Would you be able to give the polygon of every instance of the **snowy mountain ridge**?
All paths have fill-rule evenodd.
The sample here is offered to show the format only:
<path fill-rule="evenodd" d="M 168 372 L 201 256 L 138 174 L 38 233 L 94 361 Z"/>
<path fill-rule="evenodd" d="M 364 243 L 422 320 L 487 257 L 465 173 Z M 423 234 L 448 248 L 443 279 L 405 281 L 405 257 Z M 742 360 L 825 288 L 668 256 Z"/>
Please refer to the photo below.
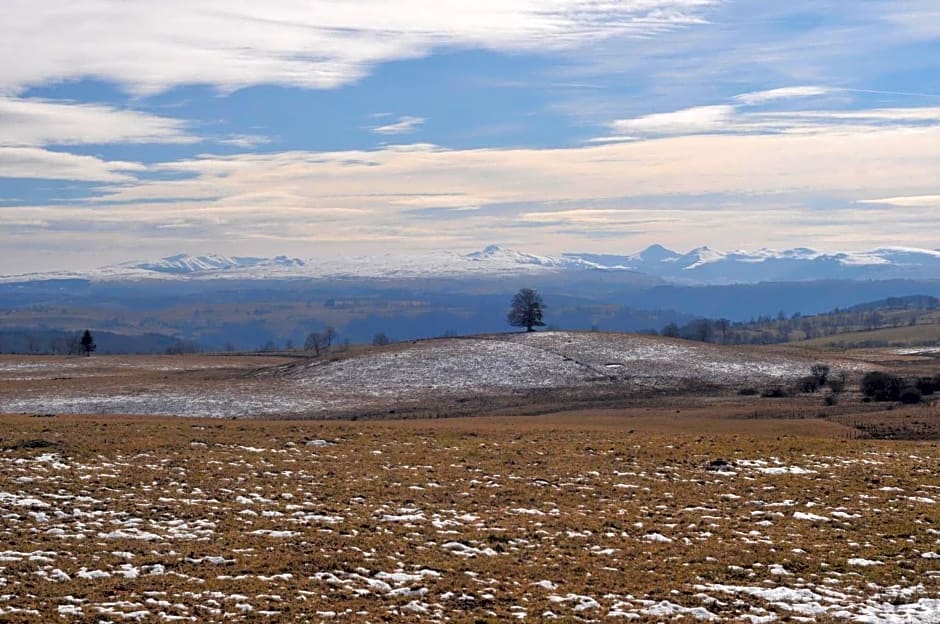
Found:
<path fill-rule="evenodd" d="M 451 251 L 431 252 L 413 255 L 389 255 L 303 259 L 284 256 L 264 257 L 233 257 L 215 254 L 198 255 L 180 254 L 153 261 L 129 262 L 84 272 L 62 272 L 0 277 L 3 283 L 57 279 L 86 279 L 94 281 L 110 281 L 152 279 L 260 279 L 325 278 L 414 279 L 453 276 L 476 277 L 543 274 L 548 275 L 580 271 L 602 271 L 628 273 L 674 282 L 692 284 L 752 283 L 766 281 L 805 281 L 839 279 L 940 279 L 940 251 L 899 246 L 852 252 L 819 252 L 808 248 L 719 251 L 703 245 L 682 254 L 657 244 L 631 255 L 565 253 L 558 256 L 535 255 L 491 244 L 480 251 L 463 254 Z"/>
<path fill-rule="evenodd" d="M 227 270 L 255 267 L 302 267 L 306 264 L 302 259 L 279 256 L 272 258 L 238 257 L 231 257 L 214 254 L 209 254 L 201 256 L 193 256 L 186 254 L 179 254 L 174 256 L 166 257 L 154 262 L 126 263 L 118 266 L 129 268 L 168 274 L 183 275 L 212 271 Z"/>

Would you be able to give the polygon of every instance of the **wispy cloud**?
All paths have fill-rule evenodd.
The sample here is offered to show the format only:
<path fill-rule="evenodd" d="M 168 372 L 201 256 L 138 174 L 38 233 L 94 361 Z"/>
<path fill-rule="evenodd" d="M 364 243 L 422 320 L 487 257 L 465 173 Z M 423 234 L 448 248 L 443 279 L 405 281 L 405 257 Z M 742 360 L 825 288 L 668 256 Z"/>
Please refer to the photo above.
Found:
<path fill-rule="evenodd" d="M 810 86 L 798 86 L 773 89 L 741 94 L 735 97 L 734 101 L 743 105 L 757 105 L 784 99 L 806 98 L 811 97 L 825 95 L 832 92 L 832 89 L 826 87 Z"/>
<path fill-rule="evenodd" d="M 100 104 L 54 101 L 35 98 L 0 98 L 0 145 L 13 146 L 75 145 L 82 144 L 145 143 L 194 143 L 201 140 L 190 134 L 184 121 Z"/>
<path fill-rule="evenodd" d="M 140 163 L 106 161 L 95 157 L 54 151 L 33 147 L 0 147 L 0 178 L 42 179 L 118 183 L 126 183 L 136 181 L 133 174 L 145 171 L 145 167 Z M 0 218 L 0 227 L 4 222 Z"/>
<path fill-rule="evenodd" d="M 724 130 L 731 126 L 735 111 L 735 107 L 728 105 L 716 105 L 690 108 L 673 112 L 652 114 L 636 118 L 615 121 L 610 124 L 611 129 L 620 134 L 627 135 L 672 135 L 693 134 L 715 132 Z"/>
<path fill-rule="evenodd" d="M 589 143 L 615 142 L 622 139 L 632 140 L 652 137 L 726 133 L 749 134 L 821 133 L 898 128 L 916 128 L 940 125 L 940 107 L 807 109 L 799 110 L 752 110 L 751 106 L 772 104 L 782 100 L 818 96 L 839 91 L 820 87 L 794 87 L 742 94 L 731 99 L 733 103 L 693 107 L 666 113 L 659 113 L 614 121 L 608 124 L 614 135 L 592 138 Z"/>
<path fill-rule="evenodd" d="M 439 48 L 454 47 L 547 53 L 573 49 L 609 38 L 647 36 L 704 22 L 703 12 L 720 0 L 624 0 L 616 3 L 587 0 L 555 0 L 549 3 L 534 3 L 524 0 L 458 0 L 435 4 L 420 0 L 362 0 L 349 4 L 328 0 L 251 2 L 170 0 L 159 2 L 98 2 L 91 0 L 6 0 L 0 34 L 0 58 L 18 59 L 0 71 L 0 93 L 20 90 L 28 86 L 73 79 L 96 78 L 122 84 L 137 93 L 156 93 L 181 84 L 210 84 L 227 91 L 257 84 L 276 84 L 315 88 L 333 88 L 360 79 L 377 63 L 424 56 Z"/>
<path fill-rule="evenodd" d="M 222 138 L 216 142 L 235 147 L 246 149 L 268 144 L 272 142 L 271 138 L 262 135 L 250 134 L 235 134 Z"/>
<path fill-rule="evenodd" d="M 864 204 L 868 204 L 889 205 L 901 207 L 940 207 L 940 195 L 925 195 L 921 196 L 908 196 L 861 200 L 857 203 Z"/>
<path fill-rule="evenodd" d="M 373 133 L 384 135 L 400 135 L 412 133 L 419 129 L 425 122 L 425 118 L 421 117 L 408 116 L 404 116 L 399 118 L 397 122 L 370 128 Z"/>

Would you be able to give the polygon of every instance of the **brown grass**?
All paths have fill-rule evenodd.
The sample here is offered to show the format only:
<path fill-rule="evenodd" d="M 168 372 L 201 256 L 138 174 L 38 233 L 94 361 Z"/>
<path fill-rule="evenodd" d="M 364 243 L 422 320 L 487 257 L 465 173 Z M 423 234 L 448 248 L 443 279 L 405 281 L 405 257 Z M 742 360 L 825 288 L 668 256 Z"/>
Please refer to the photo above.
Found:
<path fill-rule="evenodd" d="M 939 506 L 922 501 L 932 496 L 940 457 L 934 444 L 849 440 L 850 426 L 809 418 L 752 418 L 754 403 L 722 407 L 718 405 L 578 411 L 549 415 L 418 421 L 351 422 L 219 421 L 113 417 L 0 417 L 0 491 L 50 504 L 35 508 L 0 497 L 0 539 L 7 554 L 0 564 L 0 609 L 34 609 L 39 615 L 7 612 L 4 621 L 57 621 L 66 595 L 82 602 L 79 620 L 120 619 L 116 612 L 147 611 L 143 621 L 158 621 L 158 612 L 206 620 L 320 621 L 333 611 L 341 621 L 507 621 L 522 609 L 532 621 L 549 610 L 566 620 L 602 619 L 619 603 L 640 614 L 650 600 L 708 609 L 727 620 L 757 607 L 787 617 L 787 610 L 748 596 L 738 605 L 732 596 L 695 589 L 699 585 L 827 587 L 861 597 L 878 596 L 888 586 L 922 587 L 904 601 L 938 595 L 937 561 L 919 555 L 938 548 Z M 812 471 L 804 474 L 767 474 L 741 464 L 732 476 L 707 471 L 707 463 L 720 458 L 733 462 L 760 460 Z M 437 575 L 389 583 L 393 589 L 417 591 L 413 596 L 368 587 L 379 572 L 436 571 Z M 151 541 L 102 537 L 130 525 L 160 537 Z M 463 558 L 443 546 L 451 541 L 493 553 Z M 570 595 L 590 596 L 599 606 L 577 611 L 577 599 L 561 601 Z M 185 533 L 201 526 L 210 532 L 185 538 L 171 535 L 180 520 Z M 114 576 L 124 563 L 143 569 L 138 578 Z M 827 523 L 795 519 L 796 510 L 827 516 Z M 81 568 L 112 573 L 109 578 L 79 579 Z M 42 577 L 56 567 L 72 577 L 56 583 Z M 260 529 L 293 531 L 285 539 L 251 533 Z M 861 568 L 846 563 L 855 556 L 885 563 Z M 207 556 L 225 557 L 227 564 L 193 563 Z M 669 543 L 644 540 L 652 531 L 670 538 Z M 792 576 L 769 573 L 771 564 L 781 564 Z M 421 519 L 389 521 L 382 516 L 419 515 Z M 45 449 L 20 444 L 32 440 L 47 440 Z M 532 584 L 546 580 L 558 585 L 553 591 Z M 308 440 L 330 440 L 330 446 L 306 446 Z M 56 452 L 59 464 L 36 460 Z M 332 525 L 313 516 L 336 516 Z M 147 573 L 158 563 L 166 574 Z"/>

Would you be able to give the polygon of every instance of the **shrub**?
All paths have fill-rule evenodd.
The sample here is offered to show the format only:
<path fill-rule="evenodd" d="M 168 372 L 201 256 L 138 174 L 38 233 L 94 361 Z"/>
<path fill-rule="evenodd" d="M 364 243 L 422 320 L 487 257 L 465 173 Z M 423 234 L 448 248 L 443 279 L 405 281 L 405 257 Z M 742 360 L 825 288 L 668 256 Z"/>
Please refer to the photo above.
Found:
<path fill-rule="evenodd" d="M 765 398 L 786 398 L 790 396 L 786 389 L 778 386 L 767 388 L 762 391 L 761 396 Z"/>
<path fill-rule="evenodd" d="M 797 383 L 797 388 L 800 393 L 814 393 L 818 391 L 821 385 L 820 379 L 817 376 L 812 375 L 801 378 Z"/>
<path fill-rule="evenodd" d="M 915 387 L 906 387 L 899 393 L 899 400 L 903 403 L 908 405 L 919 404 L 922 400 L 922 392 Z"/>
<path fill-rule="evenodd" d="M 759 394 L 758 389 L 751 387 L 741 388 L 737 393 L 741 396 L 755 396 Z"/>
<path fill-rule="evenodd" d="M 825 406 L 833 406 L 838 405 L 839 401 L 839 395 L 834 392 L 830 392 L 825 396 L 824 401 Z"/>
<path fill-rule="evenodd" d="M 830 375 L 827 381 L 830 388 L 836 394 L 842 393 L 845 389 L 848 379 L 848 375 L 843 371 L 833 375 Z"/>
<path fill-rule="evenodd" d="M 863 378 L 861 384 L 861 390 L 864 396 L 869 397 L 876 401 L 896 401 L 900 399 L 901 391 L 904 385 L 900 377 L 884 372 L 876 371 L 867 373 Z"/>
<path fill-rule="evenodd" d="M 931 396 L 940 390 L 940 379 L 933 377 L 919 377 L 914 383 L 914 387 L 921 392 L 922 396 Z"/>
<path fill-rule="evenodd" d="M 829 366 L 818 362 L 811 367 L 811 375 L 817 379 L 819 386 L 825 386 L 829 377 L 831 370 Z"/>

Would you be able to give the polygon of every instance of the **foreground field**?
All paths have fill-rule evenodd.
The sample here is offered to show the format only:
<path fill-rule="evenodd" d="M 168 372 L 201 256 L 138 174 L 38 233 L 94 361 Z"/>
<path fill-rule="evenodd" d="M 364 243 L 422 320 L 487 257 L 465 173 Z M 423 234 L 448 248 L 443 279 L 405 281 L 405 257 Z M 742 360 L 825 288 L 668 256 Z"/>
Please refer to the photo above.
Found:
<path fill-rule="evenodd" d="M 501 622 L 517 619 L 770 622 L 778 621 L 940 622 L 940 453 L 934 444 L 852 440 L 852 430 L 827 421 L 720 418 L 713 411 L 636 409 L 527 418 L 387 422 L 281 422 L 69 417 L 0 416 L 0 620 L 11 622 L 84 621 L 198 621 Z"/>

